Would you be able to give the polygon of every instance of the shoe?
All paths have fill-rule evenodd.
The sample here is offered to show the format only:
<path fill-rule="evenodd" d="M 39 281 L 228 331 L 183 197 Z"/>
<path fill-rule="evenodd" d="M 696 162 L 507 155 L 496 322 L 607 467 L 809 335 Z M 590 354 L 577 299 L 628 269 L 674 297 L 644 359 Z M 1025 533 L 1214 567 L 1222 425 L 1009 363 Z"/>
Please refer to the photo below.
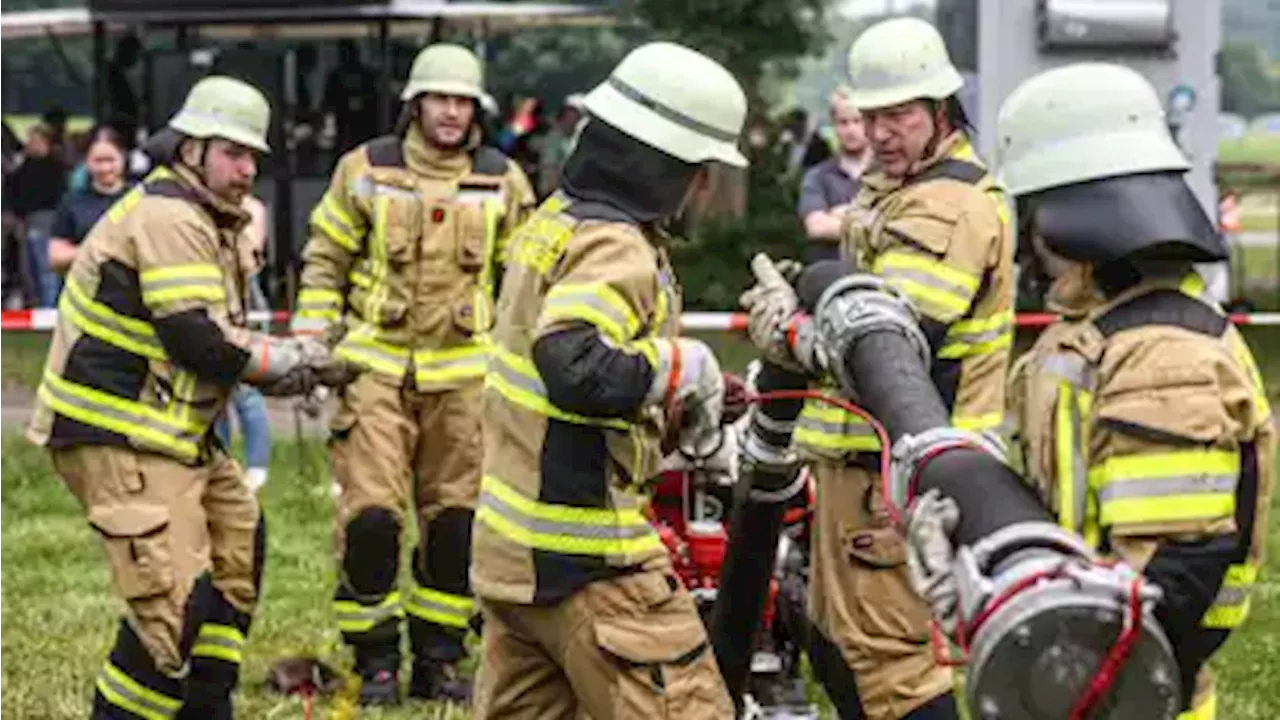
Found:
<path fill-rule="evenodd" d="M 398 673 L 400 661 L 399 653 L 362 657 L 357 656 L 356 671 L 361 680 L 359 702 L 363 706 L 387 706 L 399 704 L 401 699 Z"/>
<path fill-rule="evenodd" d="M 450 702 L 461 704 L 469 704 L 472 696 L 472 681 L 460 675 L 455 665 L 432 660 L 414 660 L 409 696 L 417 699 Z"/>

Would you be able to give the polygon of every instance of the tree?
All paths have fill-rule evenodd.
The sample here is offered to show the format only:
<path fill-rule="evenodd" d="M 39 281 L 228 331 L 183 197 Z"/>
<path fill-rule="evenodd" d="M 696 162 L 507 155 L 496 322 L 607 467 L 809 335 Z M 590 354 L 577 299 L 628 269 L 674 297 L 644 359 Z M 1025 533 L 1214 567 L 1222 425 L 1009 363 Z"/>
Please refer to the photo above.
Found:
<path fill-rule="evenodd" d="M 1253 43 L 1225 43 L 1221 53 L 1222 98 L 1221 107 L 1223 111 L 1236 113 L 1246 117 L 1280 109 L 1280 79 L 1268 71 L 1268 61 L 1260 47 Z"/>

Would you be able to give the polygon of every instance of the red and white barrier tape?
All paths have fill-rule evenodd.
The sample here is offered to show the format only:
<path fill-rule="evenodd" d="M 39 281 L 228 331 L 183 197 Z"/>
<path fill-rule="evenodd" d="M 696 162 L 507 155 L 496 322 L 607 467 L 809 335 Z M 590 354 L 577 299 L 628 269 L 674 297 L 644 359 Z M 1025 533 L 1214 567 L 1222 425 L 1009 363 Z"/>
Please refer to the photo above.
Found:
<path fill-rule="evenodd" d="M 746 331 L 748 317 L 742 313 L 693 311 L 684 313 L 682 320 L 683 328 L 688 331 Z M 0 311 L 0 331 L 50 331 L 56 326 L 57 311 L 52 309 Z M 1280 312 L 1232 313 L 1231 320 L 1238 325 L 1267 326 L 1280 326 Z M 1043 327 L 1053 322 L 1057 316 L 1047 313 L 1021 313 L 1016 316 L 1016 326 L 1023 328 Z M 257 311 L 249 313 L 248 320 L 251 324 L 267 322 L 287 323 L 292 315 L 287 311 Z"/>

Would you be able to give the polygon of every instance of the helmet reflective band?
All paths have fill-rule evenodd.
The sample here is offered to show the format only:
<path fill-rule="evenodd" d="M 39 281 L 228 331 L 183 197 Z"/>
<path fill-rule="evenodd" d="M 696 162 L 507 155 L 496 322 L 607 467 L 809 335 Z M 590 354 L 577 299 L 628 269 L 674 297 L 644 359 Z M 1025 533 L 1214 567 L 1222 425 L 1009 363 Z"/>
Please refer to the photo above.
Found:
<path fill-rule="evenodd" d="M 736 146 L 746 118 L 746 96 L 740 85 L 726 69 L 701 53 L 673 43 L 655 42 L 639 47 L 624 58 L 607 79 L 585 96 L 584 106 L 592 116 L 633 138 L 675 158 L 691 164 L 716 161 L 743 168 L 748 162 Z"/>
<path fill-rule="evenodd" d="M 1124 66 L 1102 63 L 1079 63 L 1050 70 L 1026 80 L 1007 97 L 998 114 L 996 160 L 1000 180 L 1012 194 L 1027 194 L 1051 188 L 1122 175 L 1189 170 L 1189 162 L 1170 136 L 1161 102 L 1154 88 L 1138 73 Z"/>
<path fill-rule="evenodd" d="M 211 76 L 202 79 L 193 86 L 180 109 L 168 123 L 168 127 L 189 137 L 201 139 L 220 138 L 264 152 L 269 151 L 267 136 L 270 118 L 270 106 L 264 95 L 254 87 L 240 80 L 223 76 Z"/>
<path fill-rule="evenodd" d="M 409 101 L 424 92 L 467 97 L 482 101 L 486 95 L 483 86 L 483 69 L 479 58 L 470 50 L 460 45 L 443 43 L 429 46 L 420 51 L 414 60 L 407 83 L 401 94 L 401 101 Z"/>
<path fill-rule="evenodd" d="M 862 33 L 850 48 L 848 59 L 851 89 L 848 101 L 859 110 L 869 110 L 890 107 L 921 99 L 941 100 L 952 96 L 963 87 L 963 79 L 951 62 L 941 36 L 933 26 L 923 20 L 912 17 L 902 17 L 877 23 Z"/>

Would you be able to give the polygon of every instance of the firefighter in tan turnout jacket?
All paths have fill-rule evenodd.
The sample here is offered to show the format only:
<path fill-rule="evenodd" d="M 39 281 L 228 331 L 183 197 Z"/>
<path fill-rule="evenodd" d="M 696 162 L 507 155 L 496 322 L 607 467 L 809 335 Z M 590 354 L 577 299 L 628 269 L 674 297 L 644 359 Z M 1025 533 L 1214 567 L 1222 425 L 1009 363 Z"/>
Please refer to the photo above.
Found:
<path fill-rule="evenodd" d="M 480 61 L 464 47 L 441 44 L 423 49 L 415 60 L 402 98 L 405 104 L 396 133 L 367 142 L 341 158 L 328 190 L 311 215 L 311 238 L 306 247 L 295 331 L 320 331 L 340 322 L 345 328 L 335 355 L 368 370 L 342 393 L 331 436 L 332 467 L 341 489 L 335 522 L 340 574 L 333 605 L 344 639 L 354 647 L 364 704 L 394 703 L 399 700 L 401 621 L 407 615 L 414 661 L 410 694 L 416 697 L 465 700 L 470 687 L 455 671 L 465 652 L 463 640 L 473 612 L 468 577 L 471 520 L 481 476 L 481 395 L 492 298 L 501 267 L 499 241 L 535 200 L 521 170 L 495 149 L 480 146 L 475 114 L 483 93 Z M 402 598 L 396 583 L 405 507 L 413 507 L 421 538 L 413 560 L 414 589 Z"/>
<path fill-rule="evenodd" d="M 254 272 L 252 243 L 243 232 L 250 216 L 240 206 L 256 174 L 255 152 L 265 152 L 269 105 L 257 89 L 227 77 L 211 77 L 197 82 L 163 134 L 176 145 L 173 156 L 112 207 L 87 238 L 68 276 L 28 438 L 50 449 L 55 468 L 82 505 L 106 552 L 116 592 L 129 606 L 96 684 L 92 717 L 153 720 L 171 718 L 231 720 L 230 695 L 238 679 L 242 650 L 259 591 L 266 528 L 240 467 L 218 446 L 210 427 L 239 381 L 258 385 L 269 394 L 308 393 L 318 374 L 342 373 L 323 345 L 309 339 L 273 338 L 245 329 L 248 279 Z"/>
<path fill-rule="evenodd" d="M 986 432 L 1001 425 L 1013 323 L 1013 235 L 1004 198 L 966 137 L 964 115 L 956 96 L 963 84 L 937 31 L 923 20 L 899 17 L 866 29 L 850 49 L 851 103 L 862 112 L 877 160 L 848 213 L 842 255 L 861 271 L 876 273 L 913 302 L 933 351 L 932 377 L 957 426 Z M 867 423 L 841 409 L 811 400 L 805 405 L 792 436 L 801 456 L 811 462 L 817 495 L 809 605 L 813 628 L 809 655 L 816 673 L 842 717 L 877 720 L 957 718 L 950 671 L 936 664 L 930 644 L 930 607 L 911 589 L 906 564 L 906 545 L 880 500 L 879 441 Z M 752 308 L 753 340 L 770 355 L 816 370 L 811 332 L 776 327 L 763 289 L 752 289 L 742 300 Z M 805 316 L 793 316 L 789 323 L 810 323 Z"/>
<path fill-rule="evenodd" d="M 1182 720 L 1213 720 L 1216 701 L 1206 662 L 1248 614 L 1251 591 L 1262 565 L 1275 462 L 1275 422 L 1253 356 L 1222 310 L 1208 298 L 1192 263 L 1225 260 L 1226 249 L 1182 177 L 1190 165 L 1169 135 L 1159 95 L 1139 74 L 1120 66 L 1091 63 L 1058 68 L 1030 79 L 1009 96 L 998 117 L 1000 176 L 1016 199 L 1021 243 L 1025 243 L 1028 272 L 1046 279 L 1048 307 L 1066 317 L 1049 328 L 1014 368 L 1010 394 L 1028 472 L 1059 521 L 1104 554 L 1117 556 L 1137 568 L 1164 593 L 1154 612 L 1171 643 L 1181 671 Z"/>
<path fill-rule="evenodd" d="M 631 52 L 585 100 L 590 119 L 563 171 L 561 188 L 511 237 L 493 337 L 493 355 L 486 382 L 484 475 L 473 540 L 472 580 L 483 614 L 483 651 L 475 710 L 479 718 L 728 718 L 734 713 L 692 598 L 675 575 L 667 552 L 644 514 L 646 482 L 659 473 L 660 436 L 667 431 L 694 454 L 717 444 L 724 388 L 716 358 L 703 343 L 677 336 L 680 296 L 658 227 L 680 211 L 708 162 L 746 165 L 736 146 L 747 108 L 743 91 L 728 71 L 704 56 L 679 45 L 652 42 Z M 682 406 L 680 428 L 667 428 L 665 407 Z"/>

